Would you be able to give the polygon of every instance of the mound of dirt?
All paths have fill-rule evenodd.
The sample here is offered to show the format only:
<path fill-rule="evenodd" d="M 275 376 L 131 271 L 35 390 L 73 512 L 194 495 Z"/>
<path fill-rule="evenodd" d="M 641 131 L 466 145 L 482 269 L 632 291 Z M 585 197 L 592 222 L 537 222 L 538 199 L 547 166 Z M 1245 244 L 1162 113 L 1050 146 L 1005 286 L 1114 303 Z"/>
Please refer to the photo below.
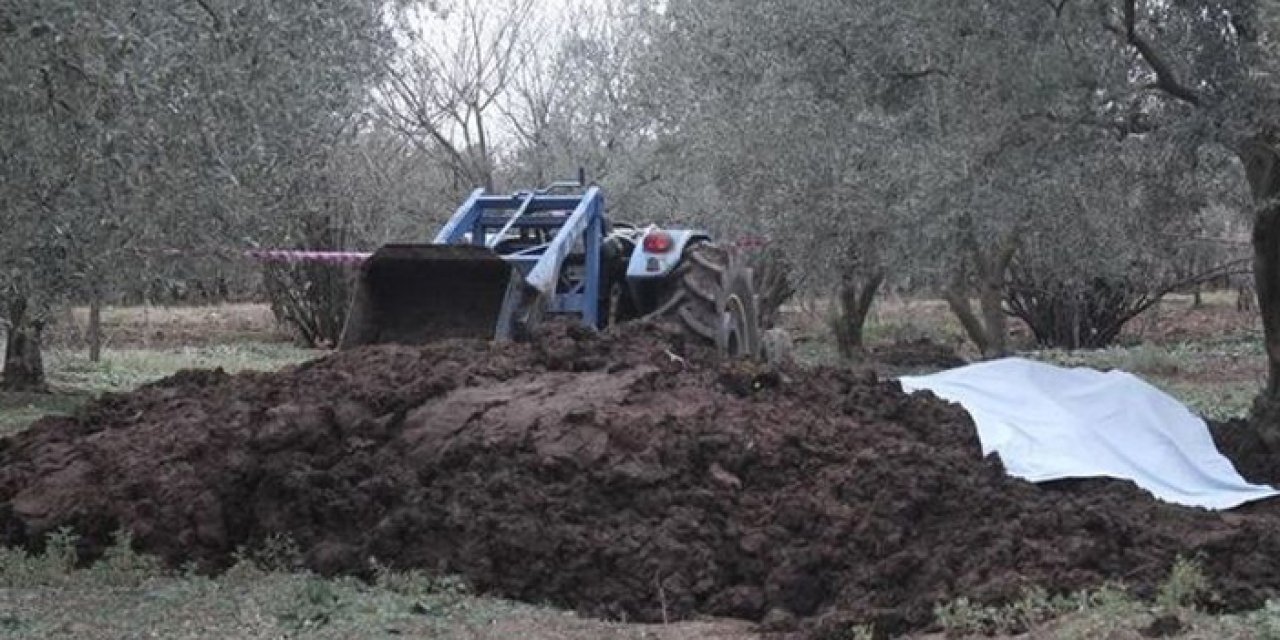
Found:
<path fill-rule="evenodd" d="M 1240 419 L 1209 423 L 1210 430 L 1218 450 L 1233 461 L 1238 472 L 1250 482 L 1280 486 L 1280 455 L 1275 454 L 1248 421 Z"/>
<path fill-rule="evenodd" d="M 86 558 L 100 552 L 115 528 L 129 529 L 140 548 L 176 563 L 194 560 L 214 570 L 227 565 L 237 547 L 285 533 L 301 546 L 311 567 L 326 574 L 368 572 L 369 560 L 465 576 L 477 589 L 519 599 L 560 604 L 589 614 L 652 621 L 702 614 L 799 622 L 816 637 L 851 621 L 872 622 L 882 631 L 899 632 L 931 625 L 933 604 L 963 595 L 978 602 L 1005 602 L 1035 584 L 1059 593 L 1118 579 L 1149 595 L 1178 554 L 1202 554 L 1224 608 L 1256 607 L 1280 588 L 1280 519 L 1267 510 L 1223 515 L 1162 504 L 1124 483 L 1091 481 L 1038 486 L 1006 477 L 996 460 L 981 460 L 972 424 L 964 411 L 925 394 L 904 395 L 897 384 L 840 370 L 770 370 L 744 364 L 717 364 L 681 344 L 679 335 L 655 326 L 607 336 L 556 326 L 533 345 L 440 344 L 425 348 L 377 347 L 345 352 L 274 374 L 187 372 L 129 394 L 104 397 L 73 418 L 47 419 L 0 445 L 0 530 L 6 543 L 38 546 L 45 532 L 69 524 L 84 536 Z"/>

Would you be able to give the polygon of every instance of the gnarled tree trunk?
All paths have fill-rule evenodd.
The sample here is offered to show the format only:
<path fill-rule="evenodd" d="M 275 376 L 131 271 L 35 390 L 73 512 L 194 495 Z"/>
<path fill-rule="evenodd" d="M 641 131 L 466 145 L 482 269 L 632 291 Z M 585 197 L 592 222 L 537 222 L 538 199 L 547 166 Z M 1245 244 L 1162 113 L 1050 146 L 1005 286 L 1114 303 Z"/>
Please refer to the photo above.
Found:
<path fill-rule="evenodd" d="M 944 293 L 945 300 L 969 337 L 984 357 L 998 357 L 1007 354 L 1007 314 L 1004 307 L 1007 274 L 1018 247 L 1019 235 L 1015 231 L 1002 238 L 989 250 L 984 251 L 973 238 L 969 239 L 969 251 L 973 269 L 972 279 L 967 283 L 963 269 L 958 271 L 952 287 Z M 976 293 L 979 308 L 973 309 L 970 293 Z"/>
<path fill-rule="evenodd" d="M 967 335 L 984 357 L 998 357 L 1007 354 L 1007 325 L 1003 306 L 1004 292 L 1002 285 L 985 277 L 978 284 L 978 310 L 974 310 L 966 288 L 956 287 L 944 293 L 945 300 Z"/>
<path fill-rule="evenodd" d="M 1274 140 L 1256 139 L 1244 143 L 1240 153 L 1257 207 L 1254 215 L 1252 241 L 1254 252 L 1254 273 L 1258 306 L 1263 322 L 1265 351 L 1268 361 L 1268 377 L 1266 386 L 1254 403 L 1251 422 L 1265 443 L 1274 450 L 1280 450 L 1280 150 Z"/>
<path fill-rule="evenodd" d="M 851 358 L 864 344 L 864 332 L 866 320 L 875 297 L 885 278 L 883 271 L 878 271 L 873 273 L 864 280 L 849 276 L 844 277 L 837 292 L 838 302 L 838 309 L 831 321 L 840 355 L 845 358 Z"/>
<path fill-rule="evenodd" d="M 32 318 L 25 297 L 19 296 L 10 301 L 8 311 L 10 324 L 5 350 L 4 370 L 0 375 L 0 389 L 11 391 L 46 391 L 41 342 L 44 322 Z"/>

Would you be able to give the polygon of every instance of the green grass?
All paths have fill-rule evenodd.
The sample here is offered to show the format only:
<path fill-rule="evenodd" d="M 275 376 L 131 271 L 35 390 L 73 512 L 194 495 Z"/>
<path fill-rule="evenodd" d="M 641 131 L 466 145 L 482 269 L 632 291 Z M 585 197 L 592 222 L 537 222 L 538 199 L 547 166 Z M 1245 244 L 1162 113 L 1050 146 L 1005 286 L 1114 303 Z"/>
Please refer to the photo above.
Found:
<path fill-rule="evenodd" d="M 869 317 L 864 330 L 864 341 L 868 344 L 881 344 L 903 342 L 912 342 L 925 339 L 942 344 L 954 345 L 967 343 L 967 338 L 961 326 L 950 315 L 940 318 L 923 315 L 921 319 L 914 319 L 909 317 L 877 319 Z"/>
<path fill-rule="evenodd" d="M 82 638 L 88 640 L 139 638 L 461 638 L 482 640 L 517 637 L 541 640 L 585 640 L 597 638 L 680 640 L 709 637 L 738 640 L 757 637 L 747 623 L 694 622 L 665 625 L 635 625 L 584 619 L 566 612 L 471 594 L 462 582 L 414 571 L 395 571 L 373 563 L 373 580 L 366 582 L 350 578 L 327 579 L 305 572 L 278 570 L 247 554 L 217 578 L 163 568 L 153 559 L 133 552 L 129 538 L 121 535 L 101 560 L 89 567 L 75 566 L 75 537 L 64 531 L 50 535 L 43 553 L 33 554 L 17 549 L 0 549 L 0 638 Z M 947 638 L 1140 638 L 1154 620 L 1175 618 L 1182 631 L 1174 637 L 1204 639 L 1280 638 L 1280 603 L 1269 603 L 1261 610 L 1235 615 L 1210 616 L 1197 606 L 1213 597 L 1199 563 L 1179 558 L 1152 601 L 1138 600 L 1118 584 L 1067 595 L 1051 595 L 1042 589 L 1029 587 L 1020 599 L 1002 606 L 982 605 L 963 598 L 940 604 L 934 611 Z M 871 626 L 851 626 L 841 638 L 873 638 Z M 279 545 L 267 558 L 281 561 L 279 551 L 289 545 Z"/>
<path fill-rule="evenodd" d="M 1205 418 L 1213 420 L 1225 420 L 1247 417 L 1254 401 L 1261 388 L 1260 383 L 1246 382 L 1187 382 L 1152 380 L 1153 384 L 1186 404 L 1191 410 Z"/>
<path fill-rule="evenodd" d="M 1249 333 L 1215 338 L 1164 344 L 1145 343 L 1132 345 L 1120 345 L 1099 349 L 1086 349 L 1071 351 L 1052 349 L 1027 351 L 1023 355 L 1066 366 L 1087 366 L 1102 369 L 1120 369 L 1136 373 L 1164 375 L 1211 373 L 1215 370 L 1234 365 L 1266 362 L 1261 337 Z"/>
<path fill-rule="evenodd" d="M 52 393 L 44 394 L 20 393 L 0 393 L 0 436 L 12 434 L 45 415 L 68 414 L 90 399 L 104 392 L 124 392 L 171 375 L 182 369 L 208 369 L 221 368 L 229 372 L 252 370 L 275 370 L 319 356 L 321 351 L 298 348 L 284 343 L 247 342 L 239 344 L 178 348 L 105 350 L 99 363 L 90 362 L 84 350 L 50 349 L 45 353 L 46 374 Z"/>
<path fill-rule="evenodd" d="M 29 554 L 21 550 L 0 548 L 0 638 L 56 638 L 94 640 L 148 638 L 342 639 L 369 638 L 459 638 L 493 640 L 516 637 L 549 640 L 588 640 L 597 638 L 683 640 L 713 636 L 727 640 L 740 640 L 751 636 L 724 632 L 744 629 L 744 624 L 627 625 L 579 618 L 571 613 L 494 598 L 474 597 L 459 580 L 433 578 L 419 572 L 398 572 L 374 565 L 375 579 L 369 583 L 352 578 L 325 579 L 311 573 L 268 568 L 245 556 L 217 578 L 186 571 L 167 571 L 151 558 L 133 553 L 128 538 L 119 538 L 103 559 L 88 568 L 75 568 L 75 537 L 61 531 L 51 536 L 43 554 Z"/>
<path fill-rule="evenodd" d="M 1022 356 L 1064 366 L 1083 366 L 1103 370 L 1117 369 L 1133 373 L 1185 403 L 1194 411 L 1207 418 L 1218 420 L 1245 417 L 1264 381 L 1262 370 L 1265 360 L 1261 338 L 1250 335 L 1237 335 L 1208 340 L 1167 344 L 1144 344 L 1075 351 L 1047 350 L 1022 353 Z"/>
<path fill-rule="evenodd" d="M 475 599 L 455 582 L 428 580 L 417 575 L 382 571 L 374 585 L 353 579 L 324 580 L 306 572 L 290 573 L 264 569 L 245 559 L 217 579 L 163 570 L 156 561 L 132 552 L 128 538 L 119 539 L 103 560 L 86 569 L 75 569 L 75 537 L 62 532 L 52 535 L 45 553 L 34 555 L 15 549 L 0 549 L 0 635 L 17 638 L 129 638 L 145 631 L 151 637 L 321 638 L 388 637 L 398 634 L 438 637 L 444 627 L 480 624 L 520 607 L 510 602 Z"/>
<path fill-rule="evenodd" d="M 1172 621 L 1181 628 L 1170 637 L 1210 640 L 1280 639 L 1280 603 L 1270 602 L 1261 610 L 1233 615 L 1212 615 L 1202 610 L 1199 604 L 1215 600 L 1208 580 L 1198 562 L 1180 557 L 1170 569 L 1169 575 L 1159 587 L 1153 602 L 1136 599 L 1122 585 L 1112 584 L 1074 594 L 1049 596 L 1043 589 L 1028 588 L 1021 599 L 1002 606 L 983 606 L 962 598 L 935 607 L 937 620 L 949 638 L 1056 638 L 1076 640 L 1090 640 L 1094 638 L 1142 638 L 1152 636 L 1150 627 L 1158 620 Z"/>
<path fill-rule="evenodd" d="M 64 415 L 72 412 L 92 396 L 82 393 L 62 393 L 40 394 L 18 393 L 0 393 L 0 436 L 8 435 L 23 429 L 32 422 L 47 415 Z"/>
<path fill-rule="evenodd" d="M 126 349 L 105 351 L 99 363 L 90 362 L 83 351 L 52 350 L 46 355 L 49 383 L 56 388 L 64 388 L 91 393 L 126 391 L 173 374 L 182 369 L 210 369 L 221 368 L 229 372 L 249 370 L 274 370 L 316 357 L 324 352 L 299 348 L 283 343 L 248 343 L 165 349 Z"/>

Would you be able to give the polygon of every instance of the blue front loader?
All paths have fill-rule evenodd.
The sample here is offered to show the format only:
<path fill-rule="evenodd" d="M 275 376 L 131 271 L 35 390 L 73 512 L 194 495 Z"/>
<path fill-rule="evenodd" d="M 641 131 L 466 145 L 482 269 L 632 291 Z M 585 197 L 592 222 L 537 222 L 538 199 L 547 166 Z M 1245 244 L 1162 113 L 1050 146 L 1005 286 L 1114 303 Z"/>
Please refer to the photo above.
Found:
<path fill-rule="evenodd" d="M 399 244 L 382 246 L 363 265 L 340 346 L 344 348 L 379 343 L 419 344 L 446 338 L 515 338 L 547 314 L 573 315 L 592 328 L 602 327 L 602 254 L 605 230 L 603 195 L 593 186 L 578 194 L 555 193 L 563 184 L 544 190 L 492 196 L 477 188 L 429 244 Z"/>

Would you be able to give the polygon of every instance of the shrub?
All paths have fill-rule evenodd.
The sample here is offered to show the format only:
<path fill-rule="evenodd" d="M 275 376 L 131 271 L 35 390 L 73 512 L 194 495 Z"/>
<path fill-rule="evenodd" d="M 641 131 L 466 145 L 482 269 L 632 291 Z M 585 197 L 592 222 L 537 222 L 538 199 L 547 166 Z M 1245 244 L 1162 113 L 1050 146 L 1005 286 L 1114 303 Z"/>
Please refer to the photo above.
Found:
<path fill-rule="evenodd" d="M 273 313 L 277 320 L 291 329 L 303 347 L 331 347 L 337 344 L 342 332 L 353 290 L 352 276 L 345 266 L 325 263 L 301 262 L 297 263 L 272 263 L 264 265 L 263 284 Z"/>
<path fill-rule="evenodd" d="M 1179 556 L 1172 567 L 1169 576 L 1161 585 L 1156 596 L 1156 604 L 1166 609 L 1193 607 L 1211 594 L 1208 579 L 1198 562 Z"/>

